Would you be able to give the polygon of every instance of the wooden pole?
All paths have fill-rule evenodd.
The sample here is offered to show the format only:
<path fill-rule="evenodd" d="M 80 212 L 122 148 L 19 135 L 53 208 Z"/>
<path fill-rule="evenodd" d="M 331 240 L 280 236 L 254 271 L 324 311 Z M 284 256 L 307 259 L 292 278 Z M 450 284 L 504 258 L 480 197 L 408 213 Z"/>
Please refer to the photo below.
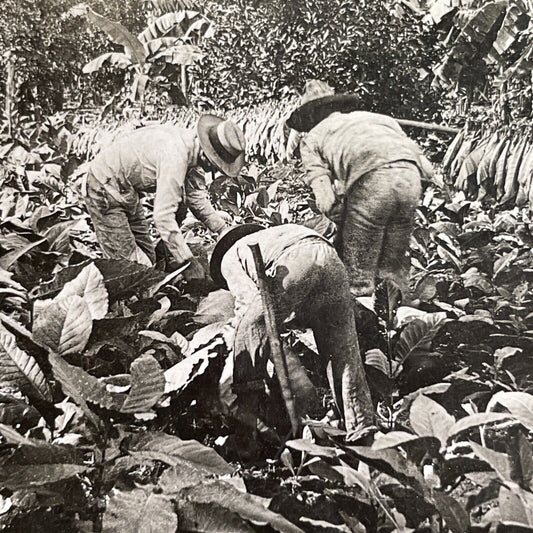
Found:
<path fill-rule="evenodd" d="M 294 396 L 288 374 L 287 364 L 283 351 L 276 323 L 274 300 L 272 295 L 269 290 L 265 270 L 263 258 L 258 244 L 249 245 L 253 255 L 262 302 L 267 334 L 269 341 L 272 360 L 278 377 L 284 402 L 290 419 L 293 436 L 296 437 L 299 429 L 299 420 L 296 409 Z"/>
<path fill-rule="evenodd" d="M 457 134 L 460 130 L 459 128 L 444 126 L 438 124 L 416 121 L 405 119 L 395 119 L 399 124 L 403 126 L 414 127 L 429 130 L 442 132 L 452 134 Z"/>

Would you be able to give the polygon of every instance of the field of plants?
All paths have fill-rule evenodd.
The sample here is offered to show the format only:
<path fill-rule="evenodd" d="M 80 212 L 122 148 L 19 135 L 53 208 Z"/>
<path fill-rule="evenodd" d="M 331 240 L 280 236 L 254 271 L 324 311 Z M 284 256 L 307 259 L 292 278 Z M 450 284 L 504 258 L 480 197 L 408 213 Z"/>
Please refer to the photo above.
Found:
<path fill-rule="evenodd" d="M 532 6 L 524 1 L 304 2 L 208 2 L 201 8 L 191 0 L 89 2 L 82 5 L 63 0 L 48 10 L 7 0 L 0 8 L 11 42 L 2 60 L 3 104 L 0 145 L 0 531 L 39 533 L 57 532 L 354 533 L 532 532 L 533 528 L 533 140 L 531 126 Z M 299 358 L 317 394 L 299 435 L 291 435 L 282 397 L 273 390 L 255 440 L 243 440 L 236 431 L 231 326 L 233 299 L 228 291 L 188 284 L 180 271 L 170 271 L 166 250 L 158 243 L 156 267 L 102 258 L 79 188 L 88 161 L 117 134 L 158 120 L 193 127 L 203 109 L 225 114 L 242 127 L 247 140 L 247 163 L 239 179 L 218 178 L 209 185 L 214 205 L 230 213 L 234 223 L 260 222 L 268 226 L 304 221 L 317 213 L 311 191 L 303 185 L 297 138 L 285 125 L 306 79 L 322 78 L 338 90 L 359 94 L 363 108 L 406 118 L 457 126 L 457 135 L 406 127 L 436 165 L 435 181 L 425 183 L 411 242 L 411 298 L 407 306 L 394 282 L 380 282 L 373 297 L 354 301 L 359 338 L 380 428 L 372 446 L 347 446 L 310 329 L 281 334 L 284 349 Z M 190 214 L 181 227 L 193 252 L 206 266 L 216 239 Z M 72 79 L 59 73 L 67 57 L 45 50 L 45 44 L 56 50 L 64 43 L 76 74 Z M 154 195 L 144 196 L 143 203 L 151 214 Z"/>

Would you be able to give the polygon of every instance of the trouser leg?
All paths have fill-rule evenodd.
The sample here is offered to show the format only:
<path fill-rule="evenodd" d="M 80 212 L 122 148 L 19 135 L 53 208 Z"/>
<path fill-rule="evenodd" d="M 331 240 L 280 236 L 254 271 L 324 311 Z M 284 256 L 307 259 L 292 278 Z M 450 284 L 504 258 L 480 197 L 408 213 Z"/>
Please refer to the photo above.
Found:
<path fill-rule="evenodd" d="M 348 272 L 352 293 L 356 296 L 368 296 L 374 291 L 376 276 L 393 278 L 406 292 L 409 266 L 409 261 L 406 254 L 413 225 L 414 211 L 421 195 L 420 174 L 415 164 L 407 161 L 398 161 L 381 167 L 361 177 L 347 194 L 345 202 L 345 214 L 342 226 L 342 241 L 340 254 Z"/>
<path fill-rule="evenodd" d="M 396 208 L 389 220 L 386 228 L 378 266 L 378 276 L 384 279 L 392 279 L 401 289 L 405 301 L 410 300 L 410 292 L 408 283 L 410 266 L 409 245 L 410 239 L 414 226 L 415 211 L 418 204 L 421 192 L 420 176 L 417 167 L 413 164 L 406 162 L 397 162 L 390 170 L 395 173 L 392 183 L 393 192 L 396 198 Z"/>
<path fill-rule="evenodd" d="M 265 388 L 264 381 L 269 350 L 267 339 L 266 329 L 260 294 L 258 292 L 251 300 L 244 315 L 236 327 L 233 351 L 234 362 L 233 383 L 233 389 L 237 396 L 237 417 L 244 425 L 255 432 L 256 430 L 259 408 L 265 397 Z"/>
<path fill-rule="evenodd" d="M 339 409 L 344 415 L 346 428 L 349 439 L 356 439 L 369 428 L 374 426 L 374 412 L 369 389 L 357 339 L 357 335 L 352 303 L 349 294 L 348 282 L 340 264 L 330 267 L 329 282 L 323 282 L 323 294 L 329 295 L 316 311 L 312 327 L 319 352 L 322 357 L 327 357 L 331 363 L 332 391 Z"/>
<path fill-rule="evenodd" d="M 376 212 L 381 203 L 382 192 L 375 189 L 372 173 L 368 173 L 355 184 L 345 200 L 345 213 L 340 232 L 339 254 L 346 268 L 348 275 L 352 292 L 356 296 L 367 296 L 373 293 L 375 286 L 375 281 L 385 230 L 386 219 Z"/>
<path fill-rule="evenodd" d="M 146 255 L 152 264 L 155 264 L 156 260 L 156 256 L 154 244 L 149 232 L 149 225 L 145 215 L 144 208 L 139 200 L 133 209 L 128 214 L 128 218 L 129 224 L 137 245 Z"/>
<path fill-rule="evenodd" d="M 128 214 L 122 207 L 118 206 L 102 209 L 101 201 L 97 201 L 89 195 L 86 199 L 86 205 L 94 227 L 97 238 L 105 258 L 121 259 L 135 261 L 137 256 L 137 245 L 129 224 Z"/>

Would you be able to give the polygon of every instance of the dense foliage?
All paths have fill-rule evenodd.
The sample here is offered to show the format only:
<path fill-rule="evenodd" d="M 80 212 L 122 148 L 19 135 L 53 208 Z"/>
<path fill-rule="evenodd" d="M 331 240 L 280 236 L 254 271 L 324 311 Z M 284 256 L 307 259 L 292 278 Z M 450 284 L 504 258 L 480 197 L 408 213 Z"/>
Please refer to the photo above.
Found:
<path fill-rule="evenodd" d="M 89 81 L 80 76 L 83 65 L 98 52 L 103 52 L 108 46 L 104 36 L 88 29 L 82 20 L 63 17 L 66 12 L 78 2 L 71 0 L 5 0 L 0 3 L 0 19 L 2 23 L 2 30 L 0 34 L 0 45 L 3 51 L 0 57 L 0 84 L 4 93 L 6 64 L 10 62 L 14 64 L 17 80 L 18 94 L 21 111 L 26 114 L 36 108 L 47 112 L 61 110 L 65 104 L 67 95 L 78 101 L 84 94 L 93 96 L 106 85 L 93 82 L 89 87 Z M 131 29 L 141 28 L 144 22 L 143 4 L 142 0 L 112 0 L 108 2 L 99 1 L 91 2 L 94 7 L 114 20 L 121 20 Z M 106 84 L 119 82 L 109 71 L 105 79 Z"/>
<path fill-rule="evenodd" d="M 352 2 L 344 0 L 280 1 L 269 1 L 210 2 L 206 9 L 216 25 L 214 37 L 209 44 L 204 61 L 199 66 L 195 91 L 200 102 L 214 102 L 223 106 L 239 106 L 258 102 L 272 97 L 279 98 L 302 88 L 308 79 L 322 79 L 339 91 L 353 91 L 361 97 L 362 108 L 413 117 L 430 116 L 435 112 L 435 95 L 428 91 L 430 78 L 426 76 L 434 57 L 432 46 L 434 35 L 415 17 L 398 18 L 385 2 Z"/>
<path fill-rule="evenodd" d="M 345 446 L 325 391 L 326 379 L 317 363 L 316 347 L 309 331 L 294 331 L 283 336 L 284 349 L 298 357 L 321 396 L 300 438 L 285 442 L 264 428 L 257 442 L 236 439 L 231 384 L 231 345 L 226 340 L 234 303 L 225 290 L 194 296 L 176 271 L 167 277 L 161 270 L 97 258 L 93 231 L 69 168 L 75 159 L 94 149 L 95 135 L 58 116 L 24 136 L 33 142 L 29 151 L 11 143 L 2 146 L 0 256 L 0 482 L 1 526 L 16 531 L 141 531 L 149 525 L 153 531 L 234 531 L 323 532 L 402 531 L 463 532 L 498 524 L 498 531 L 513 531 L 509 520 L 530 528 L 532 492 L 530 460 L 533 452 L 527 433 L 533 428 L 533 377 L 528 360 L 533 352 L 531 305 L 532 300 L 531 221 L 527 211 L 490 211 L 456 193 L 452 200 L 432 186 L 425 191 L 412 242 L 411 283 L 418 308 L 402 305 L 402 295 L 393 283 L 380 284 L 373 300 L 362 300 L 356 305 L 361 342 L 382 432 L 372 447 Z M 307 191 L 298 185 L 299 167 L 267 159 L 266 167 L 250 165 L 239 181 L 220 179 L 211 184 L 212 200 L 232 214 L 236 222 L 257 220 L 269 226 L 311 217 L 314 207 Z M 214 239 L 190 217 L 183 225 L 187 240 L 204 261 Z M 249 124 L 263 124 L 268 133 L 249 129 L 260 143 L 251 150 L 279 143 L 265 106 Z M 269 424 L 285 426 L 281 398 L 273 394 L 268 402 Z"/>
<path fill-rule="evenodd" d="M 191 0 L 91 0 L 93 27 L 82 17 L 62 17 L 76 2 L 69 0 L 5 0 L 0 3 L 2 58 L 7 97 L 0 148 L 0 529 L 28 533 L 158 532 L 461 533 L 533 531 L 533 258 L 533 150 L 530 111 L 531 1 L 446 0 L 397 2 L 302 0 L 211 1 L 199 7 Z M 392 282 L 380 282 L 373 298 L 354 300 L 358 331 L 380 430 L 372 446 L 346 446 L 311 330 L 282 332 L 283 352 L 304 367 L 319 399 L 303 422 L 303 432 L 286 441 L 289 424 L 274 378 L 256 440 L 239 438 L 232 386 L 232 297 L 225 291 L 200 292 L 183 280 L 180 270 L 168 274 L 165 250 L 159 245 L 156 269 L 101 257 L 79 189 L 85 163 L 118 132 L 144 125 L 147 116 L 194 127 L 198 109 L 165 107 L 153 94 L 143 110 L 127 99 L 103 118 L 73 110 L 44 118 L 33 111 L 54 109 L 95 93 L 103 97 L 127 86 L 128 78 L 114 72 L 98 55 L 110 51 L 145 69 L 137 73 L 184 87 L 198 105 L 225 113 L 244 128 L 248 165 L 239 179 L 218 178 L 209 185 L 213 204 L 231 214 L 235 223 L 258 221 L 268 226 L 305 220 L 317 211 L 309 189 L 302 185 L 300 164 L 294 158 L 297 142 L 284 125 L 307 78 L 323 79 L 340 91 L 356 91 L 364 107 L 399 116 L 468 121 L 454 140 L 428 134 L 425 147 L 450 146 L 441 166 L 447 185 L 426 184 L 411 242 L 411 305 Z M 191 216 L 181 224 L 188 243 L 205 267 L 215 239 Z M 205 45 L 206 57 L 185 75 L 176 45 Z M 136 63 L 124 42 L 157 19 Z M 217 24 L 213 40 L 181 42 L 191 26 L 210 34 L 202 17 Z M 155 69 L 156 60 L 179 76 Z M 153 194 L 141 200 L 151 212 Z M 449 37 L 437 46 L 434 37 Z"/>

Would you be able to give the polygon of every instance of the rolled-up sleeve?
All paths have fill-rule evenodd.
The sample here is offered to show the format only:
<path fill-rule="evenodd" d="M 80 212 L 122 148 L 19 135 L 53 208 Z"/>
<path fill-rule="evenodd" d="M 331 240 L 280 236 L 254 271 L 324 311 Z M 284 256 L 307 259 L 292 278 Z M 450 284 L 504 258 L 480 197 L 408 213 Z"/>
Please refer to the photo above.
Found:
<path fill-rule="evenodd" d="M 191 259 L 193 255 L 186 242 L 181 232 L 175 217 L 178 208 L 183 199 L 183 189 L 188 166 L 186 154 L 178 154 L 170 157 L 166 153 L 159 163 L 157 183 L 154 205 L 154 221 L 156 228 L 169 251 L 179 264 L 183 263 Z"/>
<path fill-rule="evenodd" d="M 204 176 L 199 169 L 193 168 L 188 173 L 185 182 L 185 192 L 186 202 L 188 207 L 196 218 L 201 222 L 211 231 L 215 233 L 219 233 L 225 228 L 227 224 L 214 208 L 210 201 L 209 194 Z"/>

